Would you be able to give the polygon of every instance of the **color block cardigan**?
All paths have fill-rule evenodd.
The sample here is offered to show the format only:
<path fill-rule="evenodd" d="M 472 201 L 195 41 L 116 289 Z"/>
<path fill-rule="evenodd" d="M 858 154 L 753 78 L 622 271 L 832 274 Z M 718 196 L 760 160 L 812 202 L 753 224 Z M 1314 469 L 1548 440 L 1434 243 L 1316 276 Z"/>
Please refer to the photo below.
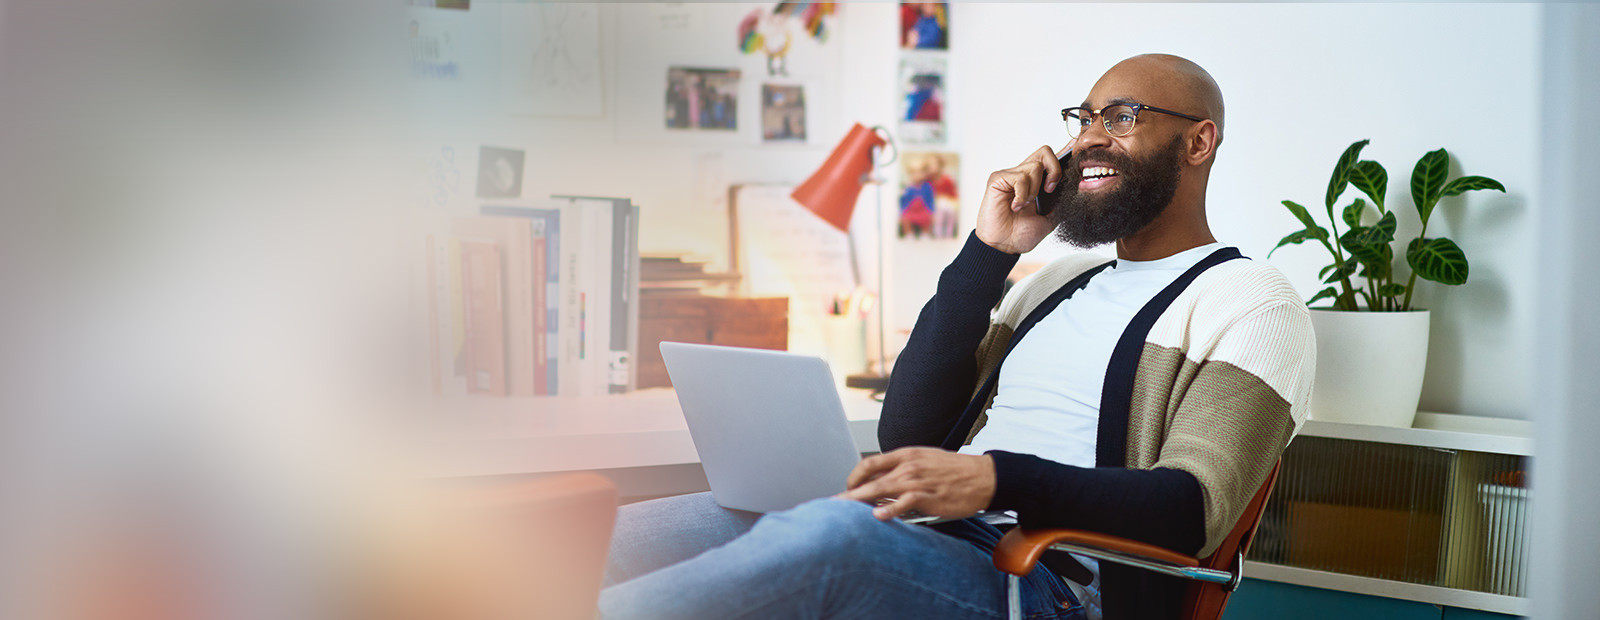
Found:
<path fill-rule="evenodd" d="M 1069 527 L 1109 533 L 1204 557 L 1220 544 L 1304 420 L 1314 372 L 1315 342 L 1307 309 L 1286 279 L 1273 266 L 1251 260 L 1228 260 L 1201 272 L 1156 318 L 1130 367 L 1109 367 L 1105 385 L 1129 385 L 1124 446 L 1099 446 L 1096 468 L 1068 466 L 1028 455 L 993 450 L 998 485 L 990 509 L 1015 510 L 1022 527 Z M 1033 311 L 1059 289 L 1107 262 L 1102 258 L 1078 254 L 1060 258 L 1018 285 L 1001 300 L 1005 277 L 1018 258 L 989 247 L 972 235 L 942 275 L 894 369 L 879 425 L 879 444 L 884 452 L 912 444 L 956 449 L 976 435 L 994 398 L 994 380 L 1016 333 L 1025 331 L 1048 311 Z M 1174 604 L 1184 582 L 1103 565 L 1102 580 L 1106 617 L 1145 617 L 1145 613 Z"/>

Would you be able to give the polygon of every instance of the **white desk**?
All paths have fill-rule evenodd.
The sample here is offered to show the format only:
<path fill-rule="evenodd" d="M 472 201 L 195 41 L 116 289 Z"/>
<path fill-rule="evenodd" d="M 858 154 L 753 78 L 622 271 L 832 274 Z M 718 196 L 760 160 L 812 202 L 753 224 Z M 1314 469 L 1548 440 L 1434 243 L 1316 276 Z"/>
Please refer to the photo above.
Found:
<path fill-rule="evenodd" d="M 427 469 L 439 476 L 480 476 L 526 474 L 584 470 L 624 470 L 640 468 L 671 468 L 699 470 L 699 460 L 676 397 L 671 389 L 657 388 L 613 396 L 573 398 L 555 397 L 527 398 L 468 398 L 446 408 L 446 414 L 431 427 L 433 453 Z M 881 406 L 863 390 L 841 390 L 850 431 L 858 449 L 864 453 L 878 452 L 876 428 Z"/>

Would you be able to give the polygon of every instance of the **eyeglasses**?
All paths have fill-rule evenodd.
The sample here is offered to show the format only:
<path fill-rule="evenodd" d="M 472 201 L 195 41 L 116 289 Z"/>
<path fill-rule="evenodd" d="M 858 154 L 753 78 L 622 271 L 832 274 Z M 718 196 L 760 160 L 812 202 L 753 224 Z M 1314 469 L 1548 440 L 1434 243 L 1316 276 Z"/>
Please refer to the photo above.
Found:
<path fill-rule="evenodd" d="M 1071 107 L 1062 110 L 1062 117 L 1066 124 L 1069 137 L 1076 139 L 1090 124 L 1095 116 L 1100 116 L 1109 135 L 1119 137 L 1129 135 L 1134 129 L 1138 115 L 1145 110 L 1163 113 L 1198 122 L 1206 119 L 1174 111 L 1138 103 L 1109 105 L 1099 110 L 1091 110 L 1085 107 Z"/>

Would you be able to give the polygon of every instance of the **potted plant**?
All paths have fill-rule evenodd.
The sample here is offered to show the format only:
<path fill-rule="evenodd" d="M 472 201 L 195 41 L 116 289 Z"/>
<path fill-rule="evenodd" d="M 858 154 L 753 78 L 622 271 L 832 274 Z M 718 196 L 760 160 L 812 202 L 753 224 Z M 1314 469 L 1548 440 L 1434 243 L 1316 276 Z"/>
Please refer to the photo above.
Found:
<path fill-rule="evenodd" d="M 1307 208 L 1287 199 L 1282 203 L 1305 227 L 1283 238 L 1273 250 L 1317 240 L 1334 259 L 1318 273 L 1327 286 L 1312 296 L 1307 305 L 1330 299 L 1330 306 L 1311 308 L 1318 349 L 1317 369 L 1311 404 L 1311 417 L 1321 420 L 1409 427 L 1414 420 L 1425 367 L 1430 312 L 1411 307 L 1418 279 L 1459 286 L 1468 280 L 1469 264 L 1463 251 L 1454 241 L 1443 237 L 1426 237 L 1430 218 L 1441 199 L 1483 189 L 1505 190 L 1499 181 L 1478 175 L 1448 179 L 1449 155 L 1443 148 L 1424 154 L 1414 167 L 1410 181 L 1410 193 L 1420 219 L 1421 231 L 1405 245 L 1403 257 L 1407 270 L 1403 277 L 1395 267 L 1398 259 L 1394 246 L 1397 218 L 1386 206 L 1388 175 L 1381 163 L 1360 159 L 1360 151 L 1371 141 L 1363 139 L 1347 148 L 1336 164 L 1324 198 L 1329 227 L 1320 226 Z M 1335 204 L 1346 189 L 1353 185 L 1364 195 L 1335 212 Z"/>

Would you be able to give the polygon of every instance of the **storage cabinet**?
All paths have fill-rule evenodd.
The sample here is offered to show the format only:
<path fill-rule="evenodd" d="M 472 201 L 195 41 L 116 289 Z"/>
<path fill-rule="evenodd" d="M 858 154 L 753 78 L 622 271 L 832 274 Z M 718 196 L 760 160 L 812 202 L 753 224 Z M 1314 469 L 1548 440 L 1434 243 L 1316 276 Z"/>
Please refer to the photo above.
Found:
<path fill-rule="evenodd" d="M 1527 491 L 1523 483 L 1531 446 L 1525 422 L 1436 414 L 1419 414 L 1418 428 L 1403 429 L 1310 422 L 1286 450 L 1278 485 L 1264 512 L 1258 533 L 1247 559 L 1247 577 L 1499 613 L 1525 614 Z"/>

